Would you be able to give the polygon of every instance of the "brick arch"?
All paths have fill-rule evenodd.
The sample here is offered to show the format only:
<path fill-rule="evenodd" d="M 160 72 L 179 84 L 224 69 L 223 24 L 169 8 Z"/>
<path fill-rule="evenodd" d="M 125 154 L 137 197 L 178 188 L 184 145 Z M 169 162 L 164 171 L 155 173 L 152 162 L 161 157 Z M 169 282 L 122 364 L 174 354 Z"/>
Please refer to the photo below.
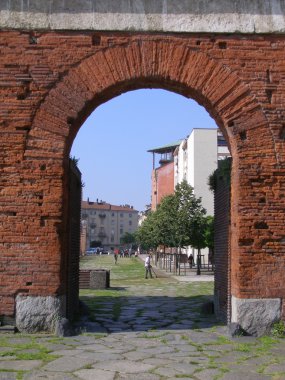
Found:
<path fill-rule="evenodd" d="M 76 63 L 51 89 L 35 114 L 27 139 L 24 157 L 26 161 L 38 160 L 44 164 L 42 174 L 36 178 L 46 197 L 53 200 L 46 210 L 47 215 L 56 215 L 61 222 L 66 218 L 64 207 L 65 197 L 64 183 L 66 171 L 65 167 L 71 145 L 80 127 L 84 121 L 97 106 L 126 91 L 142 88 L 160 88 L 172 91 L 194 99 L 204 106 L 221 128 L 230 145 L 233 158 L 231 216 L 232 235 L 231 240 L 231 259 L 232 275 L 231 294 L 237 299 L 235 308 L 239 308 L 239 299 L 279 298 L 278 287 L 268 290 L 266 284 L 273 280 L 274 260 L 270 259 L 271 242 L 278 255 L 283 249 L 278 243 L 281 232 L 275 235 L 274 229 L 275 221 L 271 218 L 266 229 L 254 228 L 270 216 L 270 205 L 260 201 L 269 192 L 268 183 L 273 183 L 272 167 L 277 167 L 274 139 L 265 115 L 250 84 L 243 79 L 237 68 L 216 59 L 173 38 L 169 39 L 144 36 L 126 43 L 100 49 L 86 58 Z M 55 223 L 51 228 L 50 238 L 54 241 L 56 263 L 62 272 L 64 264 L 60 261 L 64 250 L 62 238 L 58 232 L 58 227 Z M 49 292 L 55 294 L 62 294 L 66 291 L 59 280 Z M 235 319 L 239 322 L 239 310 Z M 260 260 L 255 260 L 261 251 Z M 51 190 L 50 178 L 53 174 Z"/>
<path fill-rule="evenodd" d="M 69 151 L 74 138 L 83 122 L 97 106 L 120 94 L 131 90 L 143 88 L 160 88 L 175 92 L 195 100 L 207 110 L 222 130 L 229 142 L 234 156 L 237 151 L 257 128 L 274 154 L 274 142 L 266 118 L 249 85 L 241 80 L 235 71 L 218 61 L 210 58 L 206 54 L 178 44 L 159 40 L 135 41 L 126 46 L 116 46 L 103 49 L 79 63 L 66 74 L 63 79 L 55 84 L 36 113 L 27 142 L 26 158 L 31 150 L 44 149 L 48 153 L 49 145 L 35 143 L 38 137 L 42 142 L 45 134 L 49 142 L 54 138 L 54 144 L 59 148 L 57 153 L 61 155 Z"/>

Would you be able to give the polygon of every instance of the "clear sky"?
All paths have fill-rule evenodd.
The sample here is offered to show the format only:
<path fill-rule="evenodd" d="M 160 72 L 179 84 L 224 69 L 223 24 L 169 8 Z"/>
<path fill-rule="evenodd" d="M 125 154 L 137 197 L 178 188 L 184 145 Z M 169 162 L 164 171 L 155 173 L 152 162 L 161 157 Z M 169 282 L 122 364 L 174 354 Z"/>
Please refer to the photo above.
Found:
<path fill-rule="evenodd" d="M 83 191 L 83 199 L 96 201 L 98 199 L 117 205 L 129 204 L 139 211 L 144 210 L 146 204 L 150 204 L 151 190 L 152 154 L 146 151 L 184 138 L 191 133 L 192 128 L 216 128 L 215 121 L 211 118 L 205 109 L 192 100 L 168 91 L 153 89 L 155 90 L 136 90 L 121 95 L 103 104 L 95 110 L 81 127 L 72 146 L 71 155 L 79 159 L 79 168 L 82 174 L 82 179 L 85 184 Z"/>

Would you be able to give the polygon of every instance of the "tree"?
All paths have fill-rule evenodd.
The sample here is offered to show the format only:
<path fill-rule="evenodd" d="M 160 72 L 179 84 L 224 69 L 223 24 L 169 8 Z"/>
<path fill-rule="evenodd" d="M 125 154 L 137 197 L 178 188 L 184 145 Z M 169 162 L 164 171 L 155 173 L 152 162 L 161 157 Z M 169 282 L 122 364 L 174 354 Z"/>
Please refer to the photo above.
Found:
<path fill-rule="evenodd" d="M 136 238 L 135 233 L 131 234 L 133 233 L 125 232 L 123 236 L 122 236 L 120 240 L 121 244 L 130 244 L 130 245 L 136 242 Z"/>
<path fill-rule="evenodd" d="M 212 216 L 207 216 L 206 219 L 205 239 L 206 248 L 207 246 L 212 252 L 214 249 L 214 217 Z"/>
<path fill-rule="evenodd" d="M 206 212 L 201 203 L 201 198 L 197 198 L 194 193 L 193 188 L 185 181 L 181 182 L 183 183 L 177 185 L 175 191 L 175 196 L 177 197 L 179 205 L 178 209 L 177 220 L 177 232 L 180 237 L 180 242 L 179 246 L 192 245 L 194 248 L 196 244 L 202 245 L 199 231 L 196 230 L 202 222 L 202 220 Z"/>
<path fill-rule="evenodd" d="M 160 245 L 171 247 L 177 247 L 179 243 L 180 239 L 179 235 L 177 232 L 177 227 L 178 219 L 177 221 L 179 203 L 178 202 L 178 198 L 173 194 L 164 197 L 158 207 L 156 212 L 155 218 L 157 233 L 157 240 Z"/>
<path fill-rule="evenodd" d="M 147 250 L 148 249 L 155 248 L 159 245 L 157 236 L 158 234 L 157 229 L 156 216 L 155 212 L 150 212 L 147 217 L 143 222 L 136 232 L 136 237 L 137 243 L 141 245 L 142 248 Z"/>
<path fill-rule="evenodd" d="M 207 225 L 206 210 L 202 207 L 201 198 L 196 198 L 192 187 L 185 181 L 175 187 L 175 193 L 164 197 L 155 212 L 151 212 L 137 232 L 138 239 L 143 248 L 155 248 L 159 245 L 171 247 L 178 247 L 179 252 L 183 246 L 191 245 L 198 250 L 198 261 L 201 260 L 201 249 L 207 246 L 205 240 L 205 233 Z M 197 274 L 200 274 L 200 265 Z"/>

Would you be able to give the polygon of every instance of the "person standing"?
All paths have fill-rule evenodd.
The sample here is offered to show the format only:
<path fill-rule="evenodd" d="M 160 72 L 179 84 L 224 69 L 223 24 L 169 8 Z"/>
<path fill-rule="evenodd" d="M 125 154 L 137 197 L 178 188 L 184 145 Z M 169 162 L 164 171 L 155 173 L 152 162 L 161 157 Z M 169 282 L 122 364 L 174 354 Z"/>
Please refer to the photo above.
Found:
<path fill-rule="evenodd" d="M 145 279 L 149 278 L 148 277 L 148 273 L 150 276 L 150 278 L 152 278 L 151 267 L 150 258 L 150 254 L 148 253 L 145 260 Z"/>
<path fill-rule="evenodd" d="M 117 247 L 114 251 L 114 254 L 115 264 L 117 264 L 119 252 L 119 250 Z"/>

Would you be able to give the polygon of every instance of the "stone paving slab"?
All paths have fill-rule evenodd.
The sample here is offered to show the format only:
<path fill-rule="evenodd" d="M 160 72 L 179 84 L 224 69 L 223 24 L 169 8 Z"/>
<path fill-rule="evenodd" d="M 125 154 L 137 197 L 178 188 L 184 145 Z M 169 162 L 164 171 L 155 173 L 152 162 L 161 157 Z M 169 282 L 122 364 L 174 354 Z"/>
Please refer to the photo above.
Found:
<path fill-rule="evenodd" d="M 26 371 L 31 370 L 35 368 L 40 366 L 42 363 L 42 361 L 38 360 L 10 360 L 8 361 L 0 361 L 0 371 L 4 369 L 5 370 L 22 371 Z"/>
<path fill-rule="evenodd" d="M 226 326 L 217 324 L 214 316 L 202 316 L 197 309 L 202 303 L 197 295 L 193 299 L 176 295 L 176 291 L 182 294 L 187 284 L 175 282 L 154 286 L 149 283 L 129 285 L 128 293 L 134 292 L 135 296 L 123 297 L 123 304 L 118 321 L 111 321 L 114 303 L 118 302 L 118 298 L 114 301 L 110 296 L 105 303 L 105 310 L 91 317 L 100 316 L 100 322 L 91 322 L 84 316 L 82 325 L 88 326 L 92 333 L 84 334 L 84 330 L 76 336 L 65 338 L 44 335 L 31 338 L 25 336 L 5 335 L 12 346 L 0 348 L 0 353 L 19 350 L 19 345 L 34 341 L 50 350 L 50 362 L 16 360 L 14 356 L 4 357 L 0 361 L 0 380 L 16 380 L 17 376 L 26 380 L 175 380 L 179 379 L 210 380 L 217 378 L 221 380 L 285 380 L 284 371 L 285 339 L 268 344 L 256 338 L 244 337 L 232 339 L 227 335 L 228 331 Z M 1 363 L 13 369 L 9 372 L 1 371 Z M 199 285 L 193 283 L 193 289 L 199 290 Z M 33 348 L 25 352 L 38 353 Z M 61 356 L 53 359 L 51 355 Z M 258 373 L 261 368 L 264 373 Z"/>
<path fill-rule="evenodd" d="M 93 365 L 94 370 L 95 369 L 99 369 L 117 372 L 124 373 L 132 374 L 135 373 L 143 373 L 154 369 L 155 367 L 154 365 L 146 364 L 139 362 L 127 360 L 114 360 L 116 361 L 112 361 L 100 363 Z"/>
<path fill-rule="evenodd" d="M 265 374 L 267 374 L 282 373 L 284 377 L 285 380 L 285 357 L 283 357 L 283 363 L 278 364 L 274 364 L 268 365 L 264 371 Z"/>
<path fill-rule="evenodd" d="M 52 373 L 42 371 L 39 371 L 30 373 L 24 375 L 23 380 L 76 380 L 76 378 L 71 374 L 67 374 L 58 372 Z"/>
<path fill-rule="evenodd" d="M 130 374 L 132 375 L 124 374 L 119 374 L 116 380 L 159 380 L 161 379 L 160 376 L 153 374 L 143 373 L 139 373 L 141 374 Z M 187 379 L 189 380 L 189 378 Z"/>
<path fill-rule="evenodd" d="M 16 380 L 17 378 L 17 374 L 15 373 L 2 372 L 2 374 L 0 371 L 0 380 Z"/>
<path fill-rule="evenodd" d="M 97 380 L 95 379 L 102 380 L 114 380 L 116 375 L 116 372 L 100 370 L 101 369 L 83 369 L 78 371 L 77 370 L 74 374 L 80 379 L 85 380 Z"/>
<path fill-rule="evenodd" d="M 271 379 L 271 377 L 261 374 L 251 373 L 239 371 L 238 372 L 234 372 L 223 374 L 225 375 L 220 378 L 223 380 L 266 380 Z"/>
<path fill-rule="evenodd" d="M 86 359 L 74 356 L 66 357 L 67 356 L 60 358 L 53 361 L 49 363 L 43 367 L 43 370 L 47 371 L 58 372 L 72 372 L 77 370 L 87 365 L 91 364 L 95 362 L 95 358 L 86 358 Z"/>
<path fill-rule="evenodd" d="M 221 372 L 217 369 L 205 369 L 207 370 L 198 371 L 200 372 L 195 372 L 195 378 L 197 378 L 199 380 L 208 380 L 213 379 L 219 375 L 220 375 Z"/>

